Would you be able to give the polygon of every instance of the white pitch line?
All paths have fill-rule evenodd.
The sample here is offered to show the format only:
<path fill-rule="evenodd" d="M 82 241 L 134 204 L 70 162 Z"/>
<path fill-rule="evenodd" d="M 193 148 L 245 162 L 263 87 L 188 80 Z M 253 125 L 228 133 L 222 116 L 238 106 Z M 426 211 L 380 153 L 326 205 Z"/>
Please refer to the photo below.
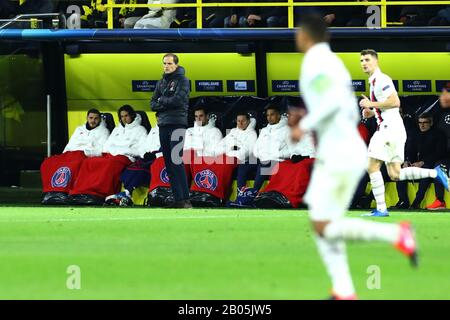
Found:
<path fill-rule="evenodd" d="M 134 217 L 118 217 L 84 218 L 63 218 L 51 219 L 51 218 L 43 220 L 19 220 L 21 219 L 13 220 L 0 220 L 0 223 L 21 222 L 68 222 L 109 221 L 131 221 L 154 220 L 171 220 L 194 219 L 215 219 L 238 218 L 266 218 L 299 217 L 306 216 L 306 214 L 298 214 L 260 215 L 237 215 L 230 214 L 226 215 L 220 215 L 208 216 L 204 215 L 188 216 L 162 216 L 156 217 L 152 216 Z"/>
<path fill-rule="evenodd" d="M 28 223 L 39 222 L 43 223 L 50 222 L 86 222 L 109 221 L 135 221 L 158 220 L 176 220 L 199 219 L 225 219 L 229 218 L 238 219 L 265 218 L 279 218 L 306 217 L 308 216 L 306 210 L 302 213 L 288 214 L 290 213 L 282 214 L 270 214 L 264 215 L 258 214 L 238 215 L 234 214 L 218 215 L 204 215 L 198 214 L 194 215 L 166 216 L 157 216 L 159 217 L 152 216 L 130 217 L 104 217 L 90 218 L 86 217 L 74 218 L 38 219 L 34 220 L 16 219 L 12 220 L 4 219 L 0 219 L 0 223 Z M 424 216 L 430 216 L 449 215 L 449 212 L 426 212 L 422 213 L 403 213 L 391 215 L 391 217 Z M 390 217 L 384 218 L 377 218 L 378 221 L 383 222 L 390 222 Z M 357 213 L 351 213 L 346 216 L 354 217 L 358 217 Z"/>

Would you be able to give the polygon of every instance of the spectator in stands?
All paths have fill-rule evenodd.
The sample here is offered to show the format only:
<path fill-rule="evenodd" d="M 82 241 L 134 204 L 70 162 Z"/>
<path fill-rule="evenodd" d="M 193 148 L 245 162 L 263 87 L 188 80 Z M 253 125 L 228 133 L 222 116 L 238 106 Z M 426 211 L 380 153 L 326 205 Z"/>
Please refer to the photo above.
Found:
<path fill-rule="evenodd" d="M 119 192 L 120 188 L 120 182 L 119 180 L 121 172 L 137 158 L 140 154 L 139 145 L 146 136 L 148 131 L 141 124 L 141 116 L 135 112 L 133 108 L 128 105 L 124 105 L 118 111 L 118 115 L 120 122 L 113 131 L 106 142 L 103 147 L 103 155 L 100 157 L 90 158 L 83 161 L 78 176 L 70 193 L 70 201 L 75 204 L 103 204 L 106 196 Z"/>
<path fill-rule="evenodd" d="M 9 0 L 0 0 L 0 19 L 8 19 L 12 18 L 16 15 L 17 15 L 18 10 L 17 9 L 17 3 L 13 2 Z"/>
<path fill-rule="evenodd" d="M 436 14 L 440 7 L 431 5 L 421 6 L 414 6 L 408 5 L 410 6 L 403 6 L 401 9 L 399 21 L 403 23 L 404 26 L 424 26 L 428 25 Z"/>
<path fill-rule="evenodd" d="M 194 111 L 194 118 L 195 116 L 194 126 L 186 130 L 186 135 L 185 139 L 184 150 L 195 150 L 197 156 L 215 156 L 215 149 L 217 145 L 223 138 L 221 131 L 215 127 L 215 116 L 210 117 L 206 112 L 205 107 L 197 107 Z"/>
<path fill-rule="evenodd" d="M 328 25 L 332 27 L 359 26 L 364 26 L 366 23 L 366 6 L 323 6 L 319 7 L 310 6 L 306 7 L 296 7 L 294 10 L 294 14 L 297 19 L 297 24 L 301 17 L 310 14 L 316 14 L 321 15 Z M 338 2 L 341 0 L 330 0 L 327 2 Z M 365 2 L 368 0 L 361 0 L 360 1 Z"/>
<path fill-rule="evenodd" d="M 253 154 L 257 160 L 257 164 L 247 164 L 240 167 L 239 172 L 241 179 L 247 179 L 249 171 L 256 172 L 253 188 L 248 188 L 240 182 L 236 202 L 237 205 L 252 205 L 254 199 L 261 188 L 264 182 L 270 178 L 272 171 L 277 165 L 281 161 L 290 157 L 290 152 L 288 142 L 289 129 L 287 125 L 287 117 L 282 117 L 278 107 L 270 103 L 265 109 L 266 117 L 268 122 L 267 126 L 262 129 L 256 142 L 253 148 Z"/>
<path fill-rule="evenodd" d="M 0 19 L 9 19 L 13 18 L 18 15 L 23 14 L 53 13 L 56 11 L 54 1 L 48 0 L 24 0 L 18 1 L 4 0 L 0 0 Z M 10 27 L 19 28 L 30 28 L 30 22 L 16 22 Z M 50 25 L 50 21 L 44 21 L 43 27 L 49 28 L 51 24 Z"/>
<path fill-rule="evenodd" d="M 45 13 L 53 13 L 55 9 L 55 7 L 53 3 L 55 1 L 47 0 L 22 0 L 17 2 L 18 4 L 18 8 L 17 13 L 20 14 Z"/>
<path fill-rule="evenodd" d="M 124 7 L 126 8 L 114 9 L 114 28 L 124 28 L 129 29 L 134 28 L 135 24 L 139 20 L 148 13 L 148 8 L 144 8 Z M 116 4 L 147 4 L 147 0 L 116 0 Z"/>
<path fill-rule="evenodd" d="M 340 7 L 339 13 L 336 21 L 336 26 L 340 26 L 340 24 L 344 24 L 341 26 L 352 27 L 360 27 L 367 26 L 368 19 L 369 15 L 367 12 L 367 6 L 353 6 L 349 7 L 345 6 L 346 7 Z M 366 2 L 369 0 L 359 0 L 359 2 Z"/>
<path fill-rule="evenodd" d="M 62 154 L 49 157 L 45 159 L 40 168 L 43 190 L 42 204 L 63 204 L 67 202 L 68 194 L 72 188 L 78 174 L 79 169 L 83 161 L 88 157 L 96 157 L 101 156 L 103 147 L 110 133 L 106 127 L 105 122 L 101 120 L 100 113 L 97 109 L 90 109 L 87 114 L 87 119 L 86 123 L 76 128 Z"/>
<path fill-rule="evenodd" d="M 430 19 L 429 24 L 431 26 L 449 26 L 450 24 L 450 6 L 446 6 L 437 11 L 437 15 L 434 16 Z"/>
<path fill-rule="evenodd" d="M 244 17 L 241 17 L 239 21 L 239 26 L 244 28 L 253 27 L 287 27 L 287 7 L 248 7 L 245 12 Z M 258 2 L 277 2 L 272 0 L 259 0 Z"/>
<path fill-rule="evenodd" d="M 171 23 L 171 28 L 184 28 L 191 27 L 191 22 L 195 21 L 196 17 L 196 8 L 194 7 L 185 7 L 183 8 L 178 8 L 177 7 L 175 20 Z M 179 0 L 176 2 L 181 3 L 193 3 L 194 0 Z"/>
<path fill-rule="evenodd" d="M 433 118 L 431 114 L 426 113 L 419 116 L 418 121 L 419 132 L 414 142 L 409 145 L 409 150 L 406 151 L 408 155 L 406 159 L 410 160 L 403 164 L 403 167 L 407 167 L 434 168 L 445 158 L 446 142 L 444 135 L 433 127 Z M 419 181 L 419 187 L 414 200 L 410 207 L 414 209 L 419 209 L 428 187 L 433 181 L 432 179 L 424 179 Z M 400 201 L 396 206 L 399 208 L 406 208 L 408 204 L 407 191 L 407 182 L 397 182 L 397 188 L 399 193 Z M 437 200 L 426 209 L 438 209 L 445 208 L 445 204 L 443 198 L 444 194 L 443 189 L 437 187 Z"/>
<path fill-rule="evenodd" d="M 137 29 L 162 28 L 169 28 L 171 24 L 175 21 L 176 15 L 176 8 L 171 8 L 152 7 L 148 9 L 148 14 L 145 15 L 140 19 L 136 22 L 134 28 Z M 176 3 L 176 0 L 148 0 L 148 4 L 160 3 L 163 4 L 171 4 Z"/>
<path fill-rule="evenodd" d="M 268 184 L 256 197 L 254 201 L 254 205 L 259 208 L 275 208 L 279 207 L 286 208 L 298 208 L 302 201 L 308 185 L 314 161 L 315 150 L 312 135 L 307 133 L 300 141 L 293 141 L 290 136 L 290 132 L 288 130 L 284 138 L 288 147 L 287 159 L 279 163 L 274 169 Z M 296 118 L 300 119 L 304 113 L 303 109 L 290 107 L 288 115 L 289 117 L 289 126 L 297 125 Z"/>
<path fill-rule="evenodd" d="M 230 10 L 226 7 L 204 7 L 202 13 L 203 21 L 202 28 L 224 28 L 224 20 L 227 16 Z M 197 19 L 196 21 L 195 17 L 189 24 L 189 28 L 196 28 Z M 203 0 L 203 3 L 217 3 L 217 0 Z"/>
<path fill-rule="evenodd" d="M 107 13 L 106 9 L 105 4 L 107 4 L 107 0 L 92 0 L 90 1 L 86 0 L 84 5 L 82 5 L 83 12 L 81 16 L 81 28 L 107 28 Z"/>
<path fill-rule="evenodd" d="M 248 8 L 244 7 L 233 7 L 228 11 L 228 15 L 225 17 L 224 22 L 224 27 L 229 28 L 235 28 L 239 27 L 239 24 L 241 20 L 245 20 L 245 14 Z M 241 2 L 248 2 L 245 0 L 230 0 L 230 2 L 236 3 Z"/>
<path fill-rule="evenodd" d="M 157 125 L 152 128 L 147 136 L 139 144 L 139 157 L 121 173 L 120 180 L 124 187 L 124 191 L 106 197 L 105 203 L 110 205 L 129 206 L 133 205 L 132 194 L 135 189 L 140 186 L 149 186 L 150 182 L 150 167 L 155 160 L 156 159 L 162 157 L 162 155 L 159 137 L 159 128 Z"/>

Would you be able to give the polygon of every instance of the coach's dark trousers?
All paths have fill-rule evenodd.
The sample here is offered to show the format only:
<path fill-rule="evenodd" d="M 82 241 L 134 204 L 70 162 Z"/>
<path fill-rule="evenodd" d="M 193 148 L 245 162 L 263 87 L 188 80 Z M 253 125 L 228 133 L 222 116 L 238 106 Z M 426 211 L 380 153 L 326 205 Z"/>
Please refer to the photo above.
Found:
<path fill-rule="evenodd" d="M 182 160 L 183 148 L 185 137 L 186 127 L 182 125 L 165 125 L 159 127 L 159 132 L 160 142 L 166 168 L 169 178 L 172 191 L 173 192 L 175 201 L 185 200 L 189 200 L 189 188 L 185 171 L 184 165 Z"/>

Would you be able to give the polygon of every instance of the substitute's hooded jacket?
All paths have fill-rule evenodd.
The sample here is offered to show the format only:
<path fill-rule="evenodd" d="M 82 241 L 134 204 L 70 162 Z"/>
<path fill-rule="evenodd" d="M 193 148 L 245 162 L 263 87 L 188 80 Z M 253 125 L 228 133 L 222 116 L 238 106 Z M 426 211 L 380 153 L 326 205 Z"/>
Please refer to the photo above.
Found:
<path fill-rule="evenodd" d="M 221 141 L 223 137 L 221 131 L 215 127 L 215 119 L 210 118 L 206 125 L 202 126 L 197 124 L 197 122 L 194 123 L 194 127 L 188 128 L 186 131 L 186 135 L 184 147 L 184 150 L 188 150 L 191 149 L 196 150 L 198 156 L 215 156 L 215 151 L 217 144 Z"/>
<path fill-rule="evenodd" d="M 92 129 L 88 129 L 87 123 L 76 128 L 64 150 L 63 149 L 63 153 L 73 151 L 83 151 L 86 156 L 90 157 L 97 156 L 101 156 L 103 147 L 108 138 L 110 134 L 105 122 L 101 120 L 98 126 Z"/>
<path fill-rule="evenodd" d="M 168 74 L 164 74 L 162 79 L 158 81 L 150 103 L 152 111 L 157 112 L 158 124 L 159 126 L 176 125 L 182 125 L 187 127 L 187 116 L 189 104 L 189 99 L 190 85 L 189 81 L 185 76 L 185 69 L 180 66 L 172 73 Z"/>
<path fill-rule="evenodd" d="M 158 125 L 154 125 L 147 136 L 143 138 L 139 145 L 139 155 L 143 158 L 146 153 L 155 153 L 156 158 L 158 158 L 162 156 L 162 152 L 159 152 L 161 148 L 159 136 L 159 129 Z"/>
<path fill-rule="evenodd" d="M 253 118 L 251 118 L 250 122 L 246 129 L 242 130 L 238 128 L 234 128 L 221 140 L 216 149 L 216 155 L 225 154 L 230 157 L 234 157 L 238 158 L 242 162 L 248 160 L 252 152 L 253 147 L 256 142 L 257 138 L 257 134 L 255 129 L 256 125 L 256 120 Z"/>
<path fill-rule="evenodd" d="M 281 161 L 282 159 L 286 159 L 290 157 L 290 153 L 287 142 L 287 137 L 289 132 L 289 128 L 287 125 L 287 117 L 282 117 L 279 122 L 273 125 L 269 124 L 261 130 L 259 136 L 253 149 L 253 153 L 255 157 L 262 161 Z"/>
<path fill-rule="evenodd" d="M 147 131 L 141 124 L 141 116 L 138 114 L 136 114 L 136 118 L 129 124 L 120 124 L 117 126 L 115 128 L 104 145 L 103 152 L 108 153 L 114 156 L 119 155 L 123 155 L 128 157 L 130 161 L 134 162 L 134 158 L 139 156 L 139 144 L 147 135 Z"/>

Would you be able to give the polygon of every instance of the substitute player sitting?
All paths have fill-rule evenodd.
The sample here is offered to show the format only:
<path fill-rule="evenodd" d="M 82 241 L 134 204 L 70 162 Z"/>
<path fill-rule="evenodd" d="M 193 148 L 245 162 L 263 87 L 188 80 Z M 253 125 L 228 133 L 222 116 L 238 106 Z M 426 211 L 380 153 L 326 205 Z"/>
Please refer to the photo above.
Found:
<path fill-rule="evenodd" d="M 133 108 L 128 105 L 124 105 L 118 111 L 120 123 L 113 131 L 103 147 L 103 153 L 101 157 L 86 159 L 81 166 L 78 177 L 74 184 L 73 188 L 70 192 L 70 201 L 75 204 L 103 204 L 106 196 L 117 193 L 120 189 L 120 182 L 119 180 L 121 172 L 139 156 L 139 143 L 147 136 L 147 130 L 141 124 L 141 116 L 135 112 Z"/>
<path fill-rule="evenodd" d="M 255 130 L 256 120 L 243 111 L 237 114 L 236 120 L 237 126 L 231 130 L 225 137 L 213 146 L 208 146 L 215 149 L 215 156 L 201 157 L 196 156 L 191 166 L 191 173 L 193 181 L 191 188 L 191 200 L 195 205 L 200 206 L 204 205 L 217 206 L 221 205 L 230 197 L 233 173 L 239 163 L 248 162 L 252 148 L 257 139 L 257 135 Z"/>
<path fill-rule="evenodd" d="M 159 135 L 159 128 L 157 123 L 150 131 L 143 141 L 139 142 L 139 157 L 122 172 L 120 176 L 120 181 L 122 182 L 124 189 L 123 191 L 106 197 L 105 203 L 109 205 L 129 206 L 133 205 L 132 194 L 135 189 L 140 186 L 147 186 L 150 184 L 151 172 L 150 168 L 156 159 L 162 157 Z"/>
<path fill-rule="evenodd" d="M 72 187 L 75 181 L 82 162 L 88 157 L 92 157 L 101 156 L 103 146 L 110 134 L 106 126 L 105 122 L 101 120 L 100 113 L 97 109 L 90 109 L 87 113 L 86 123 L 76 128 L 62 154 L 49 157 L 44 160 L 40 168 L 43 190 L 42 204 L 65 204 L 68 198 L 68 194 Z"/>
<path fill-rule="evenodd" d="M 373 194 L 377 204 L 377 208 L 364 216 L 371 216 L 382 217 L 389 216 L 386 205 L 385 198 L 385 190 L 384 181 L 380 170 L 383 162 L 386 164 L 387 170 L 390 177 L 393 181 L 414 180 L 430 178 L 434 178 L 438 182 L 443 185 L 445 189 L 449 190 L 449 186 L 448 177 L 438 165 L 433 169 L 428 169 L 416 167 L 400 168 L 404 160 L 404 151 L 407 135 L 399 110 L 400 104 L 400 100 L 397 93 L 391 78 L 380 70 L 378 60 L 378 53 L 372 49 L 362 50 L 360 60 L 363 71 L 369 75 L 370 91 L 370 99 L 364 96 L 360 103 L 364 118 L 375 117 L 377 122 L 377 130 L 372 137 L 368 149 L 368 156 L 369 158 L 368 169 Z"/>
<path fill-rule="evenodd" d="M 215 125 L 216 118 L 214 116 L 210 117 L 207 113 L 205 107 L 197 107 L 194 112 L 195 121 L 193 127 L 191 127 L 186 130 L 185 141 L 183 148 L 185 150 L 195 150 L 197 156 L 215 156 L 215 149 L 218 143 L 222 140 L 223 136 L 220 130 Z"/>

